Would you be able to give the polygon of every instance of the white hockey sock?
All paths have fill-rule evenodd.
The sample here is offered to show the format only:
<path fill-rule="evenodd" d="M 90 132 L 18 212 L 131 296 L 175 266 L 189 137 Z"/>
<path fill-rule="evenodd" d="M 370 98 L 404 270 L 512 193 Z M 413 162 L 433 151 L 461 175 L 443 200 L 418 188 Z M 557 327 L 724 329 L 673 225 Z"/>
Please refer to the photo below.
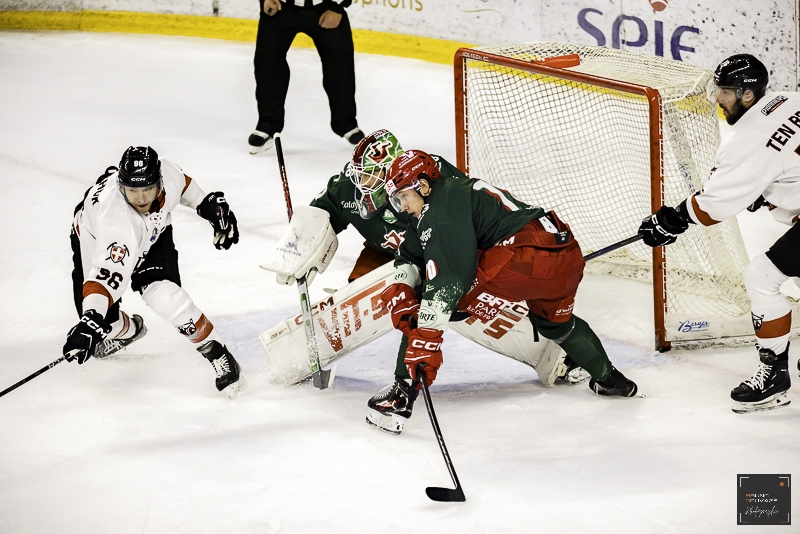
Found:
<path fill-rule="evenodd" d="M 135 331 L 133 324 L 129 317 L 124 311 L 120 310 L 119 313 L 119 319 L 111 325 L 112 329 L 106 337 L 106 339 L 113 339 L 131 337 Z"/>
<path fill-rule="evenodd" d="M 170 281 L 159 281 L 149 285 L 143 292 L 142 297 L 146 304 L 162 318 L 177 328 L 180 333 L 193 343 L 200 343 L 212 340 L 222 341 L 211 323 L 193 302 L 191 298 L 183 288 Z"/>
<path fill-rule="evenodd" d="M 744 281 L 747 293 L 751 301 L 751 309 L 753 326 L 760 346 L 771 350 L 778 354 L 782 353 L 786 349 L 791 325 L 791 308 L 785 296 L 781 294 L 780 287 L 789 278 L 778 270 L 764 253 L 755 257 L 747 267 L 744 274 Z"/>

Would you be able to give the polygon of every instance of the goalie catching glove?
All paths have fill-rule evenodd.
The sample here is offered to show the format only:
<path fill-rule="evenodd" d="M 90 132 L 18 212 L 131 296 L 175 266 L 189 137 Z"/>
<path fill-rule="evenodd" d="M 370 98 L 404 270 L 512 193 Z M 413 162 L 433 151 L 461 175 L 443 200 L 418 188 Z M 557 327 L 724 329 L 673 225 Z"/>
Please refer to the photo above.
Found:
<path fill-rule="evenodd" d="M 95 351 L 96 347 L 102 342 L 111 330 L 111 327 L 97 311 L 90 309 L 83 314 L 79 323 L 70 330 L 62 352 L 66 359 L 71 362 L 76 359 L 80 365 L 88 360 Z"/>
<path fill-rule="evenodd" d="M 404 283 L 396 283 L 388 286 L 381 294 L 381 300 L 385 308 L 389 311 L 394 328 L 401 331 L 405 336 L 410 336 L 412 330 L 416 328 L 420 303 L 416 296 L 414 289 Z"/>
<path fill-rule="evenodd" d="M 689 221 L 683 216 L 679 210 L 668 206 L 662 206 L 659 210 L 644 219 L 641 224 L 638 230 L 638 234 L 643 236 L 644 243 L 652 247 L 664 246 L 673 243 L 677 240 L 677 236 L 686 231 L 689 225 Z"/>
<path fill-rule="evenodd" d="M 214 245 L 218 250 L 223 249 L 228 250 L 234 244 L 238 243 L 239 239 L 239 232 L 236 218 L 230 207 L 226 201 L 222 192 L 215 192 L 208 194 L 198 206 L 197 211 L 198 215 L 209 222 L 213 226 L 214 232 Z"/>
<path fill-rule="evenodd" d="M 276 247 L 262 264 L 260 268 L 276 272 L 276 281 L 280 284 L 291 285 L 305 275 L 309 286 L 317 273 L 323 273 L 330 263 L 338 247 L 338 241 L 335 233 L 330 224 L 330 216 L 327 211 L 311 206 L 300 206 L 294 211 L 287 231 Z"/>
<path fill-rule="evenodd" d="M 417 389 L 421 389 L 421 385 L 416 381 L 422 377 L 418 377 L 417 366 L 422 364 L 424 377 L 429 387 L 436 378 L 437 372 L 442 363 L 442 355 L 441 346 L 443 342 L 443 332 L 437 329 L 421 327 L 411 330 L 408 336 L 408 344 L 404 361 L 408 372 L 412 379 L 417 385 Z"/>

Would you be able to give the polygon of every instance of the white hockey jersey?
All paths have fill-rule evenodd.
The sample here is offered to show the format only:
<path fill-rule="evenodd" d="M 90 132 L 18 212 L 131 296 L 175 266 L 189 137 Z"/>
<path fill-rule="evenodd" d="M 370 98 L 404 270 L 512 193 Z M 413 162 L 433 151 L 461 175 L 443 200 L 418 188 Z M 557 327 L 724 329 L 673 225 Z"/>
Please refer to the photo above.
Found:
<path fill-rule="evenodd" d="M 143 215 L 128 203 L 118 185 L 116 172 L 88 189 L 82 208 L 74 215 L 73 226 L 80 239 L 84 278 L 83 293 L 84 301 L 83 310 L 94 309 L 102 314 L 115 302 L 119 300 L 131 281 L 131 276 L 161 234 L 171 223 L 171 212 L 179 203 L 195 210 L 205 196 L 203 190 L 174 163 L 160 159 L 164 189 L 155 200 L 160 204 L 157 211 Z"/>
<path fill-rule="evenodd" d="M 696 223 L 708 226 L 739 214 L 762 195 L 768 202 L 777 208 L 770 212 L 777 221 L 792 225 L 800 211 L 800 92 L 768 92 L 762 99 L 751 107 L 732 127 L 731 137 L 719 150 L 716 157 L 716 165 L 702 191 L 693 196 L 687 204 L 689 214 Z"/>

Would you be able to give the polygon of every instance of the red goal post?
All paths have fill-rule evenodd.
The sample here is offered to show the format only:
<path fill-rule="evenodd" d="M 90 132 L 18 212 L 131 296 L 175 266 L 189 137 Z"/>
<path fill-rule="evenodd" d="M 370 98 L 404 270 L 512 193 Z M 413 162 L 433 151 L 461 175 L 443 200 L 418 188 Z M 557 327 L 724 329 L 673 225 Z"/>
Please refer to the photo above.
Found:
<path fill-rule="evenodd" d="M 555 209 L 572 226 L 585 254 L 634 234 L 642 218 L 664 204 L 673 205 L 702 188 L 710 170 L 720 138 L 715 107 L 704 94 L 710 71 L 670 60 L 601 47 L 547 43 L 458 50 L 454 62 L 457 167 L 512 193 L 532 204 Z M 674 341 L 696 346 L 752 335 L 749 318 L 749 306 L 741 276 L 748 259 L 735 219 L 710 230 L 694 227 L 674 245 L 652 249 L 639 243 L 590 263 L 604 263 L 599 271 L 640 281 L 652 279 L 655 343 L 657 350 L 668 350 Z"/>

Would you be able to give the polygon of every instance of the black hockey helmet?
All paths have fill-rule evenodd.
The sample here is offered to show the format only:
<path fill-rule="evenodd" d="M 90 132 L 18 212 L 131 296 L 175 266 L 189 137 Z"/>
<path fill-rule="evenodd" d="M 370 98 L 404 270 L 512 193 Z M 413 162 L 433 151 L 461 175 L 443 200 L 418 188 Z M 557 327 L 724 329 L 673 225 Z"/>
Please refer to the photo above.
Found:
<path fill-rule="evenodd" d="M 769 72 L 763 63 L 751 54 L 736 54 L 722 61 L 717 67 L 714 73 L 714 84 L 719 88 L 732 88 L 737 89 L 737 98 L 741 98 L 741 94 L 748 89 L 752 90 L 756 99 L 764 95 L 769 79 Z"/>
<path fill-rule="evenodd" d="M 119 166 L 118 178 L 120 186 L 133 187 L 133 188 L 144 187 L 161 184 L 161 166 L 158 155 L 154 149 L 150 147 L 135 147 L 131 146 L 124 153 L 121 159 Z"/>

